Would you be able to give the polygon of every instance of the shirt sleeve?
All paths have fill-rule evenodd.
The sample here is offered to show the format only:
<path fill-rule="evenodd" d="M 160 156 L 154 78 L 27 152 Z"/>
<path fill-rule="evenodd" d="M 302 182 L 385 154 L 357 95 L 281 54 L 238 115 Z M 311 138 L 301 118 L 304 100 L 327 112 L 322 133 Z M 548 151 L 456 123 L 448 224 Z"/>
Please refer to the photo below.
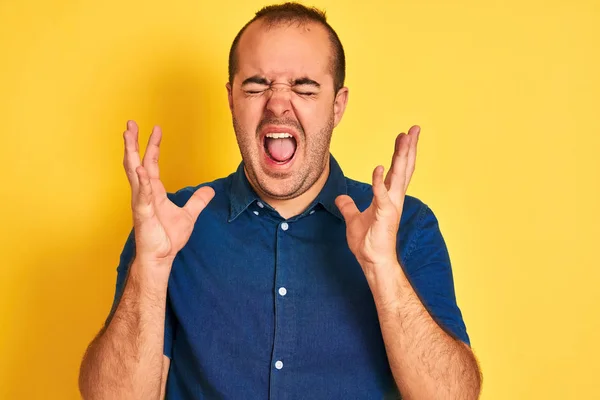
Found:
<path fill-rule="evenodd" d="M 135 254 L 135 243 L 134 232 L 132 228 L 120 255 L 120 260 L 117 269 L 116 289 L 112 306 L 109 314 L 105 322 L 105 326 L 109 324 L 116 310 L 125 288 L 130 265 L 133 261 Z M 173 319 L 172 311 L 169 300 L 167 295 L 165 319 L 164 342 L 164 346 L 163 353 L 170 358 L 172 357 L 173 327 Z"/>
<path fill-rule="evenodd" d="M 432 317 L 445 332 L 469 345 L 470 341 L 462 315 L 456 300 L 453 276 L 449 254 L 445 241 L 439 227 L 438 220 L 431 209 L 427 205 L 423 204 L 415 222 L 417 228 L 408 245 L 403 260 L 403 266 L 407 276 L 413 288 Z"/>

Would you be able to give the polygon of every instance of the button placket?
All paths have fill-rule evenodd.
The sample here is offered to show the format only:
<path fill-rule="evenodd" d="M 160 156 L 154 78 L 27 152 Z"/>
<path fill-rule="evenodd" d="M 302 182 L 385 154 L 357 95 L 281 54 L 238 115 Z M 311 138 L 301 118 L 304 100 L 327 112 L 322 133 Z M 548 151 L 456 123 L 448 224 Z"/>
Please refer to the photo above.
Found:
<path fill-rule="evenodd" d="M 294 350 L 297 340 L 296 314 L 294 299 L 289 291 L 292 290 L 290 279 L 293 275 L 290 270 L 290 261 L 294 259 L 295 235 L 290 234 L 291 225 L 296 222 L 285 221 L 280 219 L 275 226 L 276 246 L 274 287 L 273 287 L 275 314 L 275 333 L 271 360 L 270 399 L 278 399 L 285 394 L 285 383 L 290 379 L 285 372 L 286 369 L 292 368 L 290 362 L 294 362 Z"/>

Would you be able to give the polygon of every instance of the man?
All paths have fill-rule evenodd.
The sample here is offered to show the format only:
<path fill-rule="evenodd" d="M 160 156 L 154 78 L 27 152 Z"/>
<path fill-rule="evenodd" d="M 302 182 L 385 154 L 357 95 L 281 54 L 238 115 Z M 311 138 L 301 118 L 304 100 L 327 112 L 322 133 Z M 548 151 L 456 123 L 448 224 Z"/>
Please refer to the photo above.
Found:
<path fill-rule="evenodd" d="M 142 161 L 138 152 L 138 126 L 129 120 L 125 134 L 125 169 L 131 186 L 134 227 L 121 255 L 114 306 L 104 328 L 90 345 L 81 367 L 80 388 L 85 399 L 235 399 L 390 399 L 402 396 L 406 399 L 476 399 L 481 378 L 455 297 L 447 250 L 432 211 L 418 199 L 404 195 L 414 169 L 419 126 L 397 137 L 391 168 L 385 176 L 381 166 L 374 169 L 372 186 L 346 178 L 328 149 L 332 132 L 343 116 L 349 93 L 344 84 L 345 55 L 339 39 L 320 11 L 291 3 L 263 8 L 238 34 L 231 48 L 227 91 L 234 128 L 243 160 L 236 172 L 227 177 L 168 195 L 160 181 L 158 165 L 161 130 L 155 126 Z"/>

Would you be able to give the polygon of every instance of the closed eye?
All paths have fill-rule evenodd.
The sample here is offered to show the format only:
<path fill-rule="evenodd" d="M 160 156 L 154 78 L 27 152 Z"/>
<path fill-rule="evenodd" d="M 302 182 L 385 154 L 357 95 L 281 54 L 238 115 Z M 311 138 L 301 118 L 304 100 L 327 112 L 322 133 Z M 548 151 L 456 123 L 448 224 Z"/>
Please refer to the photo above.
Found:
<path fill-rule="evenodd" d="M 320 84 L 312 79 L 306 78 L 302 78 L 294 81 L 293 87 L 295 92 L 302 96 L 310 97 L 314 96 L 318 94 L 320 88 Z"/>
<path fill-rule="evenodd" d="M 265 85 L 255 84 L 248 84 L 243 90 L 246 95 L 259 95 L 265 92 L 268 88 L 269 87 Z"/>
<path fill-rule="evenodd" d="M 242 84 L 242 90 L 248 95 L 255 95 L 263 93 L 269 87 L 269 83 L 266 78 L 258 76 L 252 76 L 244 81 Z"/>
<path fill-rule="evenodd" d="M 314 96 L 318 93 L 315 92 L 299 90 L 296 90 L 295 92 L 300 95 L 305 96 Z"/>

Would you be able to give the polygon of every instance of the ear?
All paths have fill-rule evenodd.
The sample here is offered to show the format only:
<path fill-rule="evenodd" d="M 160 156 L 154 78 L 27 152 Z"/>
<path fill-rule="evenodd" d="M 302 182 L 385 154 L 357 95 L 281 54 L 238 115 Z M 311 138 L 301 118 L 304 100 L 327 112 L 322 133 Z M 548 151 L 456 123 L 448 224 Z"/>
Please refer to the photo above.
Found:
<path fill-rule="evenodd" d="M 334 128 L 338 125 L 341 120 L 347 105 L 348 99 L 349 91 L 347 87 L 342 87 L 337 93 L 334 102 Z"/>
<path fill-rule="evenodd" d="M 233 102 L 232 87 L 230 83 L 229 82 L 226 84 L 226 88 L 228 93 L 228 100 L 230 111 L 233 112 Z"/>

